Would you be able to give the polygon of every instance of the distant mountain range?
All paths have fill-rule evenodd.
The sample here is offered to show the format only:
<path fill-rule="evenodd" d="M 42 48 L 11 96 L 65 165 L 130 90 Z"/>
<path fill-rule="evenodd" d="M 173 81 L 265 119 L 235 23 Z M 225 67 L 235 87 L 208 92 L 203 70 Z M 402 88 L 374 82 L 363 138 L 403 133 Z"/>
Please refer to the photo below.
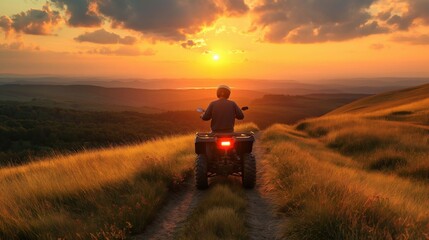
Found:
<path fill-rule="evenodd" d="M 73 77 L 45 76 L 39 75 L 35 76 L 6 74 L 0 74 L 0 84 L 44 85 L 89 85 L 113 88 L 161 89 L 191 89 L 212 88 L 220 84 L 227 84 L 237 89 L 241 89 L 252 90 L 272 94 L 282 94 L 299 95 L 317 93 L 347 93 L 374 94 L 429 83 L 429 78 L 395 78 L 391 77 L 381 78 L 362 78 L 340 79 L 330 79 L 314 81 L 273 80 L 243 79 L 126 79 L 128 78 L 120 79 Z"/>
<path fill-rule="evenodd" d="M 5 101 L 28 102 L 32 105 L 41 106 L 46 106 L 84 110 L 125 111 L 135 111 L 148 113 L 152 113 L 166 111 L 193 110 L 199 107 L 206 107 L 210 102 L 216 98 L 215 91 L 211 89 L 178 90 L 174 89 L 154 90 L 130 88 L 109 88 L 97 86 L 81 85 L 43 85 L 9 84 L 7 85 L 0 85 L 0 101 Z M 247 105 L 255 99 L 264 96 L 263 92 L 248 90 L 237 90 L 233 91 L 232 97 L 239 105 Z"/>

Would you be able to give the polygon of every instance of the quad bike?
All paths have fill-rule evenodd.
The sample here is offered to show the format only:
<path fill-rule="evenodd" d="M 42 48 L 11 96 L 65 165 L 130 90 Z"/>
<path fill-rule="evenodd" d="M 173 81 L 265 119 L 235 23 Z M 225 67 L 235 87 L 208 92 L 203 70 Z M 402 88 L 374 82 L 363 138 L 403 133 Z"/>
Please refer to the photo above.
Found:
<path fill-rule="evenodd" d="M 216 133 L 196 133 L 195 144 L 195 153 L 198 155 L 195 164 L 195 173 L 196 187 L 199 189 L 204 189 L 208 187 L 208 178 L 216 176 L 225 176 L 232 175 L 241 177 L 243 187 L 251 189 L 255 186 L 256 178 L 256 164 L 254 155 L 252 153 L 253 144 L 255 140 L 253 132 Z M 204 110 L 199 107 L 198 112 L 204 112 Z M 247 110 L 249 107 L 243 107 L 242 110 Z"/>

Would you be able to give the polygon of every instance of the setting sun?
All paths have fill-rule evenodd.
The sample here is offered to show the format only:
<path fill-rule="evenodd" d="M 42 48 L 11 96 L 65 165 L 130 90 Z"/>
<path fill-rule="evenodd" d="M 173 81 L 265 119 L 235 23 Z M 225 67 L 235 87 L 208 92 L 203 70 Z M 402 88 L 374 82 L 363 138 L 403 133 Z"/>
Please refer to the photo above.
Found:
<path fill-rule="evenodd" d="M 214 54 L 212 58 L 214 61 L 219 61 L 220 60 L 220 56 L 218 54 Z"/>

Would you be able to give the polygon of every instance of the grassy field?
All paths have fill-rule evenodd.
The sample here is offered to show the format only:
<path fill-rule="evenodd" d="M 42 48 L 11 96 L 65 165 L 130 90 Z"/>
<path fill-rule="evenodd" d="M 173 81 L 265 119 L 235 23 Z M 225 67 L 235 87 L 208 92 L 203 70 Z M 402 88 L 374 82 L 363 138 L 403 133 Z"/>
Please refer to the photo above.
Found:
<path fill-rule="evenodd" d="M 265 131 L 262 137 L 265 146 L 269 151 L 262 163 L 267 170 L 263 178 L 265 188 L 271 192 L 279 212 L 290 218 L 284 222 L 282 234 L 289 239 L 429 239 L 429 158 L 429 99 L 425 98 L 427 91 L 423 91 L 427 86 L 417 88 L 379 95 L 360 100 L 323 117 L 305 120 L 294 126 L 276 125 Z"/>
<path fill-rule="evenodd" d="M 130 234 L 141 232 L 154 216 L 168 196 L 169 191 L 180 189 L 180 183 L 192 172 L 195 156 L 194 152 L 193 135 L 166 138 L 152 141 L 138 145 L 94 151 L 83 152 L 66 156 L 59 156 L 17 167 L 0 168 L 0 239 L 123 239 Z M 255 124 L 246 124 L 237 127 L 237 130 L 258 130 Z"/>

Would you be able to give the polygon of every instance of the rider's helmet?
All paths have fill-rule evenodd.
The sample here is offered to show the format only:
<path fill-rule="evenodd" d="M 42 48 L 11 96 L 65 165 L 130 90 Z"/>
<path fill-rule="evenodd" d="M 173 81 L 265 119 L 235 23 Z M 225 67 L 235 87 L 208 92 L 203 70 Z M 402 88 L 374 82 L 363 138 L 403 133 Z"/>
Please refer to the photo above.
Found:
<path fill-rule="evenodd" d="M 231 93 L 231 88 L 226 85 L 219 85 L 217 89 L 217 97 L 219 98 L 223 97 L 222 98 L 228 99 Z"/>

